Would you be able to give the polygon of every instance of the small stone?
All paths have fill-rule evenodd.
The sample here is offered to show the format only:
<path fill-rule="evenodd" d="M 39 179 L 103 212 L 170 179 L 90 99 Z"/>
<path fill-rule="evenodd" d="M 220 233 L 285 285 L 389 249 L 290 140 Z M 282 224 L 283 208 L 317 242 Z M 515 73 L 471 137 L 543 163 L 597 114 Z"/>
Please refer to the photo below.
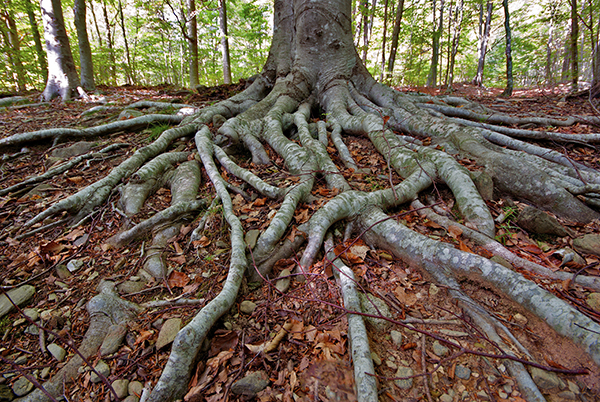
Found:
<path fill-rule="evenodd" d="M 51 369 L 50 367 L 46 367 L 42 369 L 40 376 L 40 378 L 44 379 L 48 378 L 48 377 L 50 373 Z"/>
<path fill-rule="evenodd" d="M 449 349 L 438 341 L 434 341 L 432 346 L 433 352 L 436 355 L 440 357 L 444 357 L 449 353 Z"/>
<path fill-rule="evenodd" d="M 108 330 L 107 334 L 99 350 L 100 356 L 102 357 L 116 352 L 122 344 L 124 339 L 127 332 L 127 326 L 122 324 L 116 324 L 111 326 Z"/>
<path fill-rule="evenodd" d="M 560 383 L 558 376 L 554 373 L 543 370 L 535 367 L 531 367 L 530 370 L 532 377 L 533 381 L 535 382 L 537 386 L 543 390 L 548 390 L 557 387 L 559 387 Z"/>
<path fill-rule="evenodd" d="M 258 237 L 259 236 L 261 232 L 257 229 L 253 229 L 248 231 L 245 236 L 245 241 L 249 249 L 253 249 L 256 244 Z"/>
<path fill-rule="evenodd" d="M 449 395 L 445 393 L 441 395 L 439 399 L 440 402 L 453 402 L 453 398 Z"/>
<path fill-rule="evenodd" d="M 600 293 L 591 293 L 587 296 L 586 300 L 589 306 L 593 309 L 599 312 L 600 312 Z"/>
<path fill-rule="evenodd" d="M 129 380 L 125 379 L 119 379 L 112 382 L 112 386 L 119 399 L 123 399 L 124 398 L 129 394 L 128 389 L 129 384 Z"/>
<path fill-rule="evenodd" d="M 105 377 L 109 376 L 110 374 L 110 368 L 106 362 L 100 359 L 94 368 L 98 373 Z M 94 372 L 92 371 L 90 378 L 91 383 L 98 383 L 102 381 L 100 377 Z"/>
<path fill-rule="evenodd" d="M 248 315 L 252 314 L 257 306 L 254 302 L 246 300 L 240 303 L 240 311 L 245 314 L 249 314 Z"/>
<path fill-rule="evenodd" d="M 376 366 L 380 366 L 382 364 L 382 360 L 381 359 L 376 352 L 371 352 L 371 357 L 373 361 L 373 362 Z"/>
<path fill-rule="evenodd" d="M 159 318 L 152 323 L 152 327 L 158 330 L 160 330 L 160 329 L 164 323 L 165 320 L 163 318 Z"/>
<path fill-rule="evenodd" d="M 47 346 L 48 353 L 49 351 L 55 359 L 60 362 L 64 360 L 66 353 L 65 349 L 55 343 L 53 343 Z"/>
<path fill-rule="evenodd" d="M 144 385 L 139 381 L 131 381 L 128 386 L 128 391 L 129 395 L 140 397 L 144 388 Z"/>
<path fill-rule="evenodd" d="M 470 379 L 471 374 L 471 370 L 467 367 L 462 365 L 457 365 L 455 369 L 455 375 L 459 378 L 466 380 Z"/>
<path fill-rule="evenodd" d="M 26 308 L 24 309 L 23 310 L 24 314 L 33 321 L 36 321 L 39 317 L 39 313 L 37 309 L 33 308 Z"/>
<path fill-rule="evenodd" d="M 532 233 L 555 235 L 561 237 L 568 236 L 569 234 L 565 228 L 559 223 L 557 219 L 538 209 L 527 205 L 519 215 L 517 222 L 522 228 Z"/>
<path fill-rule="evenodd" d="M 481 390 L 476 393 L 477 397 L 482 400 L 489 400 L 489 396 L 488 395 L 484 390 Z"/>
<path fill-rule="evenodd" d="M 556 398 L 551 399 L 552 401 L 556 400 L 557 401 L 564 401 L 577 400 L 576 396 L 573 392 L 569 391 L 563 391 L 555 395 L 552 396 Z"/>
<path fill-rule="evenodd" d="M 528 321 L 526 317 L 519 313 L 516 313 L 513 317 L 513 319 L 518 326 L 524 327 L 527 325 Z"/>
<path fill-rule="evenodd" d="M 278 279 L 275 286 L 280 292 L 284 293 L 289 289 L 290 283 L 290 278 L 291 272 L 289 269 L 286 269 L 282 270 L 278 277 L 283 279 Z"/>
<path fill-rule="evenodd" d="M 67 269 L 67 266 L 63 264 L 59 264 L 55 269 L 57 275 L 60 279 L 65 280 L 72 276 L 71 272 Z"/>
<path fill-rule="evenodd" d="M 397 346 L 402 346 L 403 336 L 401 332 L 394 330 L 393 329 L 390 333 L 393 343 Z"/>
<path fill-rule="evenodd" d="M 498 392 L 498 396 L 502 399 L 506 399 L 508 398 L 508 394 L 505 392 L 501 390 Z"/>
<path fill-rule="evenodd" d="M 27 360 L 27 356 L 19 356 L 19 357 L 15 359 L 14 363 L 18 365 L 22 365 L 26 364 Z"/>
<path fill-rule="evenodd" d="M 24 377 L 20 377 L 20 378 L 16 380 L 12 387 L 12 389 L 13 393 L 17 396 L 23 396 L 29 393 L 34 387 L 34 385 L 28 380 Z"/>
<path fill-rule="evenodd" d="M 438 294 L 440 290 L 435 284 L 431 284 L 429 288 L 429 294 L 430 296 L 434 296 Z"/>
<path fill-rule="evenodd" d="M 567 381 L 568 386 L 569 390 L 575 394 L 579 394 L 580 392 L 579 386 L 571 381 Z"/>
<path fill-rule="evenodd" d="M 32 324 L 30 326 L 29 325 L 25 331 L 25 333 L 36 336 L 39 335 L 39 329 L 36 325 Z"/>
<path fill-rule="evenodd" d="M 32 298 L 35 293 L 35 287 L 28 285 L 24 285 L 17 288 L 11 289 L 5 294 L 0 294 L 0 317 L 4 316 L 14 308 L 13 303 L 17 305 L 17 306 L 21 306 L 26 303 Z M 12 303 L 8 298 L 9 296 Z"/>
<path fill-rule="evenodd" d="M 259 371 L 250 374 L 240 380 L 237 381 L 232 384 L 231 389 L 232 392 L 237 395 L 243 395 L 251 398 L 255 396 L 261 391 L 266 388 L 269 383 L 267 374 L 263 371 Z"/>
<path fill-rule="evenodd" d="M 394 362 L 391 360 L 386 360 L 386 366 L 392 369 L 397 369 L 398 367 L 398 365 Z"/>
<path fill-rule="evenodd" d="M 84 262 L 81 260 L 73 259 L 68 262 L 66 268 L 72 273 L 78 270 L 83 266 Z"/>
<path fill-rule="evenodd" d="M 408 379 L 403 379 L 395 380 L 395 384 L 400 388 L 405 390 L 410 389 L 413 385 L 413 378 L 406 378 Z M 413 371 L 410 367 L 400 366 L 397 371 L 395 375 L 395 377 L 409 377 L 415 374 L 414 373 Z"/>
<path fill-rule="evenodd" d="M 73 144 L 67 147 L 63 148 L 54 149 L 51 154 L 52 157 L 58 158 L 65 159 L 84 154 L 89 152 L 96 144 L 91 142 L 80 141 Z"/>
<path fill-rule="evenodd" d="M 592 254 L 600 256 L 600 234 L 587 234 L 583 236 L 575 239 L 573 239 L 573 247 L 578 251 L 584 253 Z"/>
<path fill-rule="evenodd" d="M 130 294 L 139 292 L 145 288 L 145 282 L 141 281 L 131 281 L 129 280 L 122 283 L 117 286 L 118 292 L 121 294 Z"/>
<path fill-rule="evenodd" d="M 181 328 L 182 321 L 181 318 L 170 318 L 163 324 L 159 333 L 158 338 L 156 344 L 156 349 L 158 350 L 165 346 L 169 344 L 174 340 L 178 333 Z"/>

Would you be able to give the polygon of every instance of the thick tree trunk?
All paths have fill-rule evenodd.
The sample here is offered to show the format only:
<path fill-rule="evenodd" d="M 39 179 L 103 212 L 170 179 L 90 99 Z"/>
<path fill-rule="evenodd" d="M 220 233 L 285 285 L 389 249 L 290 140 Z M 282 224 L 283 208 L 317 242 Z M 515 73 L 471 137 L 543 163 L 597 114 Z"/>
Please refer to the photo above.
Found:
<path fill-rule="evenodd" d="M 512 95 L 513 87 L 513 75 L 512 52 L 512 45 L 511 30 L 510 26 L 509 15 L 508 0 L 503 0 L 503 5 L 505 17 L 504 28 L 505 26 L 506 44 L 505 50 L 506 62 L 506 79 L 507 81 L 505 89 L 501 95 L 505 97 L 509 97 Z"/>
<path fill-rule="evenodd" d="M 219 23 L 221 38 L 221 42 L 222 62 L 224 82 L 226 84 L 231 84 L 232 80 L 231 75 L 231 68 L 229 46 L 227 23 L 226 0 L 219 0 Z"/>
<path fill-rule="evenodd" d="M 189 71 L 190 87 L 195 88 L 199 83 L 198 54 L 198 42 L 197 27 L 196 4 L 195 0 L 187 0 L 188 17 L 187 30 L 187 41 L 190 54 L 189 61 Z"/>
<path fill-rule="evenodd" d="M 35 14 L 32 6 L 30 0 L 25 0 L 24 3 L 28 17 L 33 39 L 35 44 L 37 60 L 40 68 L 40 72 L 44 82 L 46 82 L 48 77 L 48 69 L 45 51 L 42 45 L 41 39 Z"/>
<path fill-rule="evenodd" d="M 69 100 L 75 96 L 79 81 L 72 55 L 68 38 L 65 28 L 61 4 L 60 0 L 41 0 L 40 3 L 44 28 L 44 35 L 45 39 L 49 73 L 46 87 L 43 93 L 44 99 L 50 100 L 59 95 L 64 100 Z"/>
<path fill-rule="evenodd" d="M 95 84 L 92 54 L 87 32 L 86 11 L 86 5 L 85 0 L 75 0 L 73 9 L 74 15 L 74 21 L 77 31 L 80 59 L 81 85 L 85 90 L 90 91 L 95 90 Z"/>
<path fill-rule="evenodd" d="M 483 82 L 483 75 L 484 69 L 491 24 L 491 20 L 493 8 L 493 3 L 489 0 L 487 1 L 485 19 L 484 21 L 483 6 L 483 2 L 480 3 L 479 14 L 479 31 L 478 54 L 478 65 L 476 75 L 473 81 L 473 85 L 481 86 Z"/>

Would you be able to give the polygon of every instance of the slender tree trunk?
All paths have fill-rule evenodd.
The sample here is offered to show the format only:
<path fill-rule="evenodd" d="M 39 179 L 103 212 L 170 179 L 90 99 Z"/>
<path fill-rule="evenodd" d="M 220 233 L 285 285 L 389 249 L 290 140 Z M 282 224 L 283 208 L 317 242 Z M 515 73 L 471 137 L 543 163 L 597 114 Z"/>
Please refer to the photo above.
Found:
<path fill-rule="evenodd" d="M 433 0 L 433 21 L 435 29 L 433 34 L 432 47 L 432 57 L 431 62 L 430 69 L 427 81 L 426 86 L 431 87 L 437 87 L 437 80 L 439 60 L 439 54 L 440 40 L 443 30 L 443 12 L 445 0 L 441 0 L 440 4 L 439 15 L 439 20 L 436 20 L 436 0 Z M 437 27 L 435 26 L 437 21 Z"/>
<path fill-rule="evenodd" d="M 487 0 L 485 23 L 483 17 L 483 3 L 480 4 L 479 13 L 479 33 L 478 56 L 478 64 L 476 76 L 473 80 L 473 85 L 482 86 L 483 80 L 483 74 L 488 43 L 490 32 L 491 20 L 493 8 L 493 4 L 491 0 Z"/>
<path fill-rule="evenodd" d="M 40 69 L 40 73 L 43 78 L 44 82 L 46 82 L 48 77 L 48 69 L 46 57 L 42 44 L 38 26 L 35 14 L 32 6 L 30 0 L 25 0 L 24 3 L 26 11 L 29 21 L 31 29 L 32 35 L 35 45 L 37 58 Z"/>
<path fill-rule="evenodd" d="M 135 77 L 135 73 L 133 70 L 131 60 L 130 52 L 128 44 L 127 35 L 125 26 L 123 9 L 121 0 L 119 0 L 118 4 L 119 10 L 120 23 L 122 31 L 125 50 L 126 60 L 127 64 L 126 75 L 128 84 L 134 84 L 136 81 Z"/>
<path fill-rule="evenodd" d="M 190 87 L 195 88 L 199 83 L 198 58 L 198 43 L 197 26 L 196 5 L 195 0 L 187 0 L 188 16 L 188 31 L 187 38 L 190 55 L 189 60 L 189 65 Z"/>
<path fill-rule="evenodd" d="M 579 66 L 578 65 L 578 48 L 579 26 L 578 21 L 577 0 L 571 0 L 571 23 L 570 46 L 571 68 L 571 89 L 573 92 L 577 91 L 578 85 Z"/>
<path fill-rule="evenodd" d="M 501 96 L 506 97 L 511 97 L 513 90 L 513 76 L 512 53 L 512 48 L 511 50 L 512 43 L 510 23 L 509 19 L 509 15 L 508 0 L 503 0 L 503 5 L 505 17 L 504 28 L 505 26 L 506 44 L 505 52 L 506 58 L 506 76 L 507 80 L 506 87 Z"/>
<path fill-rule="evenodd" d="M 81 86 L 87 91 L 91 91 L 95 89 L 94 71 L 93 66 L 92 54 L 87 33 L 86 12 L 86 7 L 85 0 L 75 0 L 73 9 L 74 15 L 74 22 L 76 27 L 78 39 L 80 60 L 81 80 Z"/>
<path fill-rule="evenodd" d="M 399 35 L 404 9 L 404 0 L 399 0 L 395 19 L 394 28 L 392 34 L 391 44 L 390 49 L 390 55 L 388 61 L 388 69 L 389 75 L 393 73 L 394 66 L 398 47 Z"/>
<path fill-rule="evenodd" d="M 455 13 L 454 26 L 454 31 L 451 44 L 451 50 L 449 60 L 449 68 L 448 89 L 451 90 L 454 79 L 454 72 L 456 56 L 458 51 L 462 29 L 463 12 L 464 2 L 463 0 L 459 0 Z"/>
<path fill-rule="evenodd" d="M 223 75 L 225 84 L 231 84 L 232 79 L 231 76 L 231 69 L 230 60 L 229 45 L 228 36 L 227 21 L 226 0 L 219 0 L 219 17 L 220 25 L 221 41 L 222 59 Z"/>
<path fill-rule="evenodd" d="M 112 85 L 116 85 L 117 80 L 116 71 L 116 61 L 114 51 L 112 35 L 111 30 L 111 26 L 108 14 L 107 8 L 106 1 L 104 0 L 102 4 L 103 8 L 103 13 L 105 21 L 106 27 L 107 43 L 109 55 L 109 68 Z"/>
<path fill-rule="evenodd" d="M 13 66 L 15 74 L 15 81 L 17 85 L 17 89 L 20 93 L 26 91 L 26 76 L 21 57 L 20 43 L 16 24 L 12 14 L 12 8 L 9 1 L 5 9 L 1 11 L 4 23 L 7 24 L 2 28 L 5 32 L 7 45 L 8 45 L 10 61 Z"/>
<path fill-rule="evenodd" d="M 363 29 L 362 27 L 363 39 L 363 45 L 362 60 L 366 65 L 367 54 L 369 39 L 369 20 L 368 16 L 369 8 L 369 0 L 364 0 L 362 3 L 362 10 L 363 16 L 362 21 Z"/>
<path fill-rule="evenodd" d="M 552 47 L 554 40 L 554 30 L 556 9 L 554 5 L 550 5 L 551 9 L 550 19 L 549 23 L 548 40 L 546 44 L 546 58 L 545 75 L 546 85 L 553 85 L 554 81 L 553 74 L 553 56 Z"/>
<path fill-rule="evenodd" d="M 79 84 L 79 79 L 76 70 L 67 34 L 65 28 L 61 4 L 60 0 L 41 0 L 40 5 L 42 12 L 42 19 L 43 21 L 49 72 L 46 87 L 43 94 L 44 99 L 48 101 L 57 96 L 61 96 L 62 100 L 70 100 L 73 96 Z"/>
<path fill-rule="evenodd" d="M 383 82 L 384 78 L 385 63 L 386 47 L 387 32 L 388 14 L 388 0 L 385 0 L 384 5 L 384 15 L 383 36 L 382 41 L 381 58 L 380 77 L 380 81 Z"/>

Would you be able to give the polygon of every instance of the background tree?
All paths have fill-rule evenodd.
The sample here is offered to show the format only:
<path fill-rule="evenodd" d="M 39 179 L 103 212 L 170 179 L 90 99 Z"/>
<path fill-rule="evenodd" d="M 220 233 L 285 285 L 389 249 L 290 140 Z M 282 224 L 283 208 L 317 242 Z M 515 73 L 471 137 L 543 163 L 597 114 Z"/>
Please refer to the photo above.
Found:
<path fill-rule="evenodd" d="M 483 82 L 483 73 L 485 64 L 485 60 L 487 52 L 487 47 L 490 33 L 493 7 L 492 0 L 488 0 L 486 3 L 485 20 L 484 17 L 484 13 L 483 0 L 479 5 L 479 23 L 478 27 L 479 39 L 477 51 L 477 58 L 478 62 L 477 67 L 477 72 L 473 81 L 474 85 L 481 86 Z"/>
<path fill-rule="evenodd" d="M 1 24 L 0 31 L 2 35 L 8 51 L 9 59 L 14 70 L 14 77 L 16 78 L 17 90 L 23 93 L 26 89 L 26 79 L 25 72 L 21 58 L 21 46 L 16 23 L 12 14 L 13 10 L 9 1 L 7 1 L 6 7 L 0 11 L 0 15 L 2 19 Z"/>
<path fill-rule="evenodd" d="M 578 50 L 579 28 L 579 20 L 577 4 L 577 0 L 570 0 L 571 10 L 571 22 L 570 45 L 570 58 L 571 64 L 570 69 L 571 83 L 572 91 L 577 91 L 578 87 L 579 71 L 579 64 L 578 60 L 579 54 Z"/>
<path fill-rule="evenodd" d="M 507 97 L 511 97 L 513 90 L 513 73 L 512 52 L 511 48 L 512 44 L 510 22 L 509 18 L 510 16 L 508 5 L 508 0 L 503 0 L 503 4 L 505 19 L 504 18 L 505 37 L 505 41 L 506 45 L 505 49 L 506 61 L 506 86 L 501 96 Z"/>
<path fill-rule="evenodd" d="M 92 54 L 87 32 L 86 11 L 86 7 L 85 0 L 75 0 L 73 9 L 74 17 L 74 23 L 76 28 L 79 47 L 79 56 L 81 80 L 81 85 L 87 92 L 95 89 L 94 69 L 93 66 Z"/>
<path fill-rule="evenodd" d="M 229 43 L 227 23 L 227 15 L 226 0 L 219 0 L 219 25 L 221 37 L 221 49 L 222 55 L 223 75 L 225 84 L 231 84 L 231 67 L 229 47 Z"/>
<path fill-rule="evenodd" d="M 432 50 L 431 65 L 429 70 L 429 74 L 426 86 L 433 87 L 437 86 L 437 81 L 440 47 L 440 41 L 443 31 L 444 6 L 445 2 L 444 0 L 440 0 L 439 14 L 439 18 L 436 18 L 436 0 L 433 0 L 433 20 L 434 30 L 432 40 Z"/>
<path fill-rule="evenodd" d="M 195 88 L 199 83 L 198 78 L 198 44 L 197 23 L 196 0 L 187 0 L 188 14 L 188 30 L 187 37 L 190 54 L 189 60 L 190 60 L 189 68 L 190 82 L 190 87 Z"/>

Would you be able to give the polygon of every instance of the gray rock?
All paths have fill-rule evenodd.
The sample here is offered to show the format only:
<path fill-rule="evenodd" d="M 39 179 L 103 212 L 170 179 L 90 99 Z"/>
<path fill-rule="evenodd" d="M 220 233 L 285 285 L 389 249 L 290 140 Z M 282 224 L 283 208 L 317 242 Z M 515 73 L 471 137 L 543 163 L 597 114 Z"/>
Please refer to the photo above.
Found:
<path fill-rule="evenodd" d="M 453 398 L 449 395 L 445 393 L 441 395 L 439 399 L 440 402 L 453 402 Z"/>
<path fill-rule="evenodd" d="M 14 361 L 15 364 L 19 365 L 23 365 L 27 363 L 27 356 L 18 356 Z"/>
<path fill-rule="evenodd" d="M 41 372 L 40 377 L 40 378 L 44 379 L 48 378 L 49 375 L 51 370 L 51 367 L 44 367 Z"/>
<path fill-rule="evenodd" d="M 455 375 L 459 378 L 466 380 L 470 379 L 471 374 L 471 370 L 467 367 L 462 365 L 457 365 L 455 369 Z"/>
<path fill-rule="evenodd" d="M 129 395 L 129 391 L 128 393 L 129 380 L 125 379 L 119 379 L 112 382 L 112 386 L 119 399 L 122 399 Z"/>
<path fill-rule="evenodd" d="M 380 315 L 387 318 L 391 318 L 391 314 L 387 305 L 384 301 L 372 295 L 367 295 L 359 291 L 359 297 L 362 311 L 366 314 L 375 315 Z M 365 320 L 373 326 L 377 330 L 382 331 L 386 330 L 389 325 L 389 322 L 385 320 L 371 317 L 365 317 Z"/>
<path fill-rule="evenodd" d="M 24 377 L 20 377 L 20 378 L 16 380 L 12 387 L 12 389 L 13 393 L 17 396 L 23 396 L 29 393 L 34 387 L 34 385 L 28 380 Z"/>
<path fill-rule="evenodd" d="M 39 335 L 39 329 L 36 325 L 32 324 L 30 325 L 29 325 L 25 331 L 27 334 L 36 336 Z"/>
<path fill-rule="evenodd" d="M 574 393 L 570 391 L 563 391 L 559 393 L 551 396 L 551 401 L 568 401 L 572 400 L 574 401 L 578 399 Z"/>
<path fill-rule="evenodd" d="M 4 384 L 0 384 L 0 402 L 8 402 L 12 401 L 15 397 L 15 396 L 11 389 L 8 385 Z"/>
<path fill-rule="evenodd" d="M 268 377 L 265 372 L 259 371 L 250 374 L 240 380 L 237 381 L 232 384 L 231 389 L 232 392 L 237 395 L 243 395 L 249 397 L 254 397 L 259 392 L 266 388 L 269 384 Z"/>
<path fill-rule="evenodd" d="M 181 318 L 172 318 L 165 321 L 160 330 L 156 344 L 156 349 L 158 350 L 165 346 L 169 344 L 174 340 L 178 333 L 181 328 L 182 321 Z"/>
<path fill-rule="evenodd" d="M 382 360 L 381 359 L 376 352 L 371 352 L 371 357 L 373 361 L 373 362 L 376 366 L 380 366 L 382 364 Z"/>
<path fill-rule="evenodd" d="M 258 237 L 260 234 L 260 230 L 254 229 L 248 231 L 245 236 L 245 241 L 249 249 L 253 249 L 256 244 Z"/>
<path fill-rule="evenodd" d="M 569 234 L 567 230 L 553 217 L 542 211 L 527 205 L 519 215 L 517 222 L 522 228 L 532 233 L 555 235 L 561 237 L 568 236 Z"/>
<path fill-rule="evenodd" d="M 141 382 L 137 381 L 131 381 L 128 387 L 128 391 L 129 395 L 140 397 L 144 388 L 144 386 Z"/>
<path fill-rule="evenodd" d="M 390 333 L 393 343 L 397 346 L 402 346 L 403 336 L 401 332 L 394 330 L 393 329 Z"/>
<path fill-rule="evenodd" d="M 100 374 L 105 377 L 108 377 L 110 374 L 110 368 L 106 362 L 100 359 L 94 368 Z M 90 377 L 90 381 L 93 383 L 97 383 L 102 381 L 100 377 L 94 372 L 92 372 Z"/>
<path fill-rule="evenodd" d="M 122 344 L 124 339 L 127 332 L 127 326 L 122 324 L 115 324 L 110 327 L 106 336 L 99 350 L 101 358 L 102 357 L 116 352 Z"/>
<path fill-rule="evenodd" d="M 84 262 L 81 260 L 73 259 L 68 262 L 66 268 L 72 273 L 78 270 L 83 266 Z"/>
<path fill-rule="evenodd" d="M 429 294 L 430 296 L 434 296 L 438 294 L 440 290 L 435 284 L 431 284 L 429 288 Z"/>
<path fill-rule="evenodd" d="M 10 300 L 19 307 L 26 303 L 32 298 L 35 293 L 35 288 L 30 285 L 24 285 L 10 290 L 4 294 L 0 294 L 0 317 L 4 316 L 11 311 L 14 307 Z"/>
<path fill-rule="evenodd" d="M 555 373 L 546 371 L 535 367 L 531 367 L 530 371 L 533 380 L 540 389 L 545 390 L 549 390 L 553 388 L 559 387 L 560 383 L 560 379 L 558 377 Z"/>
<path fill-rule="evenodd" d="M 55 343 L 53 343 L 47 346 L 48 353 L 49 351 L 55 359 L 60 362 L 64 360 L 66 353 L 65 349 Z"/>
<path fill-rule="evenodd" d="M 434 341 L 432 346 L 433 352 L 436 356 L 443 357 L 445 357 L 449 352 L 449 348 L 443 345 L 438 341 L 436 341 L 438 340 Z"/>
<path fill-rule="evenodd" d="M 59 264 L 55 269 L 56 273 L 59 278 L 64 280 L 67 279 L 72 276 L 71 272 L 67 269 L 66 265 L 62 264 Z"/>
<path fill-rule="evenodd" d="M 51 152 L 51 157 L 65 159 L 84 154 L 89 152 L 96 144 L 91 142 L 80 141 L 80 142 L 75 143 L 68 147 L 56 149 Z"/>
<path fill-rule="evenodd" d="M 395 380 L 395 384 L 400 388 L 405 390 L 410 389 L 413 385 L 413 378 L 409 378 L 407 379 L 403 379 Z M 400 366 L 397 371 L 395 375 L 395 377 L 408 377 L 414 375 L 414 373 L 412 369 L 408 367 L 404 366 Z"/>
<path fill-rule="evenodd" d="M 583 253 L 593 254 L 599 256 L 600 256 L 600 234 L 587 234 L 583 236 L 575 239 L 573 239 L 573 245 L 576 250 Z"/>
<path fill-rule="evenodd" d="M 34 321 L 38 320 L 39 316 L 39 312 L 37 309 L 33 308 L 26 308 L 24 309 L 23 310 L 24 314 L 28 317 L 33 321 Z"/>
<path fill-rule="evenodd" d="M 240 303 L 240 311 L 245 314 L 252 314 L 257 306 L 254 302 L 246 300 Z"/>
<path fill-rule="evenodd" d="M 282 270 L 278 277 L 279 278 L 284 278 L 282 279 L 278 279 L 275 286 L 280 292 L 284 293 L 289 289 L 290 283 L 290 277 L 291 273 L 289 269 L 285 269 L 283 270 Z"/>
<path fill-rule="evenodd" d="M 117 286 L 118 292 L 121 294 L 127 294 L 136 293 L 144 289 L 145 287 L 145 282 L 141 281 L 129 281 L 129 280 L 122 283 Z"/>

